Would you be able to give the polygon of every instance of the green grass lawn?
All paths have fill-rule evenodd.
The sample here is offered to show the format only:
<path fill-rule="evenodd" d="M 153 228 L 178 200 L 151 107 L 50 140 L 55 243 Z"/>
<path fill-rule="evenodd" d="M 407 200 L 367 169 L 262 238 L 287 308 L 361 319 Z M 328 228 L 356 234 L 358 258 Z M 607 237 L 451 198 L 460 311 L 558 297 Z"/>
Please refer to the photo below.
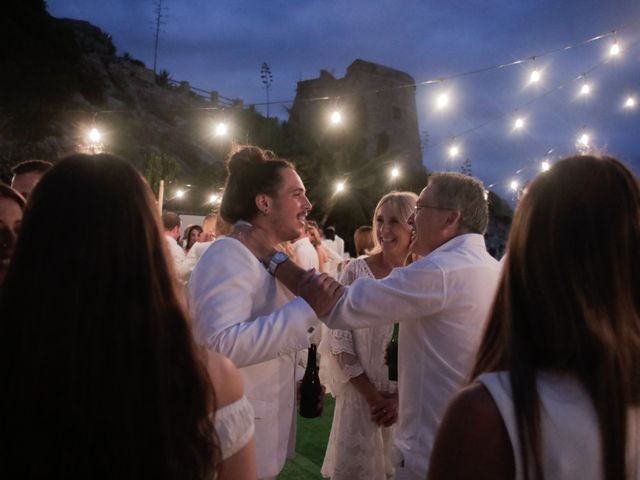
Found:
<path fill-rule="evenodd" d="M 331 395 L 326 395 L 323 415 L 315 419 L 308 419 L 297 416 L 296 456 L 286 462 L 283 470 L 277 479 L 281 480 L 323 479 L 320 472 L 330 432 L 334 409 L 335 401 Z"/>

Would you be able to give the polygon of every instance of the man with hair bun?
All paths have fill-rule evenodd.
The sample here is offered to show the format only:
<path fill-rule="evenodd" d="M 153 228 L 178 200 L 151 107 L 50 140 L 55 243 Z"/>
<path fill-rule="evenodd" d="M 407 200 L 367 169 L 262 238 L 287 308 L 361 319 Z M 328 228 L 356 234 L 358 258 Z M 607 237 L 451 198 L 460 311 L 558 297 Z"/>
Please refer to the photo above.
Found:
<path fill-rule="evenodd" d="M 331 329 L 355 329 L 378 326 L 396 321 L 400 323 L 398 368 L 399 420 L 394 432 L 396 480 L 426 479 L 436 432 L 447 405 L 457 390 L 466 380 L 479 344 L 486 317 L 494 295 L 500 271 L 498 262 L 487 253 L 483 236 L 488 222 L 488 206 L 483 185 L 477 180 L 458 173 L 435 173 L 430 176 L 427 186 L 422 190 L 408 223 L 412 226 L 413 236 L 409 251 L 423 258 L 408 266 L 396 268 L 384 279 L 359 278 L 351 284 L 329 314 L 321 319 Z M 284 262 L 277 272 L 277 278 L 295 292 L 305 274 L 291 262 Z M 259 258 L 267 258 L 271 255 L 257 227 L 244 231 L 244 240 Z M 393 413 L 380 404 L 371 410 L 372 417 L 386 423 Z"/>
<path fill-rule="evenodd" d="M 296 354 L 310 346 L 309 338 L 316 327 L 318 316 L 327 314 L 343 290 L 325 275 L 315 275 L 314 271 L 306 272 L 297 298 L 274 278 L 275 271 L 289 258 L 284 253 L 276 250 L 278 244 L 296 239 L 312 206 L 305 194 L 304 185 L 291 163 L 256 147 L 244 147 L 229 157 L 226 185 L 220 209 L 221 219 L 236 225 L 235 233 L 215 241 L 203 255 L 192 273 L 188 288 L 189 303 L 194 321 L 194 332 L 197 342 L 230 358 L 239 369 L 244 379 L 246 394 L 255 409 L 255 434 L 258 478 L 275 478 L 280 472 L 288 455 L 293 453 L 295 445 Z M 242 242 L 237 226 L 244 224 L 256 225 L 265 235 L 265 242 L 274 253 L 262 264 Z"/>

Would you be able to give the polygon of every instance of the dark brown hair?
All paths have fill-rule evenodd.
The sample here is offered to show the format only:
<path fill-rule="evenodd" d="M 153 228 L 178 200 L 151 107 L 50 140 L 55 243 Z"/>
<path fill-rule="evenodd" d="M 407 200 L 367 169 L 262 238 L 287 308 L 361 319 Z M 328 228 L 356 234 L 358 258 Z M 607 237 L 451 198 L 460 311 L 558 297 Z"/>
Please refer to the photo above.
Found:
<path fill-rule="evenodd" d="M 11 172 L 13 175 L 17 175 L 34 172 L 39 172 L 44 173 L 48 171 L 53 165 L 52 163 L 47 161 L 34 159 L 32 160 L 27 160 L 19 163 L 11 168 Z"/>
<path fill-rule="evenodd" d="M 277 158 L 273 152 L 252 146 L 245 146 L 236 152 L 230 155 L 227 165 L 228 175 L 220 208 L 220 213 L 223 219 L 232 224 L 240 220 L 251 221 L 259 212 L 255 201 L 256 195 L 265 194 L 275 198 L 278 189 L 282 182 L 281 169 L 286 168 L 294 169 L 293 165 L 286 160 Z"/>
<path fill-rule="evenodd" d="M 17 191 L 9 186 L 5 184 L 0 182 L 0 197 L 10 199 L 16 202 L 21 209 L 24 210 L 26 202 L 24 197 Z"/>
<path fill-rule="evenodd" d="M 110 478 L 203 479 L 214 478 L 219 452 L 210 414 L 215 408 L 215 394 L 203 363 L 198 359 L 183 307 L 178 297 L 154 198 L 146 182 L 129 162 L 111 155 L 74 155 L 58 162 L 42 179 L 27 205 L 21 234 L 0 299 L 0 381 L 4 388 L 0 400 L 0 468 L 7 478 Z M 40 447 L 34 452 L 34 440 Z"/>
<path fill-rule="evenodd" d="M 582 383 L 593 403 L 598 418 L 602 449 L 603 477 L 607 480 L 631 478 L 627 462 L 638 460 L 626 456 L 628 410 L 640 402 L 640 191 L 636 177 L 616 159 L 609 157 L 577 156 L 560 161 L 531 184 L 516 212 L 508 244 L 508 253 L 498 290 L 472 375 L 476 377 L 483 372 L 505 370 L 509 372 L 526 479 L 533 470 L 535 478 L 543 478 L 540 415 L 540 404 L 536 384 L 536 372 L 553 371 L 572 375 Z"/>

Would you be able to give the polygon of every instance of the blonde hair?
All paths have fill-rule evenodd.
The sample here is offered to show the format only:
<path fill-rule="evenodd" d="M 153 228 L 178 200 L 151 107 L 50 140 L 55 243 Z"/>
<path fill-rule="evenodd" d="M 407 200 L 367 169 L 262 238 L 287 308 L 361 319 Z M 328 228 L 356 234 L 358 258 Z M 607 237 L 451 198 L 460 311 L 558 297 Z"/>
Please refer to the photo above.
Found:
<path fill-rule="evenodd" d="M 367 254 L 373 255 L 381 252 L 381 248 L 376 233 L 376 219 L 380 210 L 385 204 L 389 204 L 390 207 L 393 213 L 406 224 L 408 219 L 414 211 L 414 210 L 418 197 L 415 193 L 407 191 L 403 191 L 399 192 L 391 192 L 383 196 L 379 201 L 374 211 L 372 222 L 373 235 L 372 235 L 374 246 Z"/>

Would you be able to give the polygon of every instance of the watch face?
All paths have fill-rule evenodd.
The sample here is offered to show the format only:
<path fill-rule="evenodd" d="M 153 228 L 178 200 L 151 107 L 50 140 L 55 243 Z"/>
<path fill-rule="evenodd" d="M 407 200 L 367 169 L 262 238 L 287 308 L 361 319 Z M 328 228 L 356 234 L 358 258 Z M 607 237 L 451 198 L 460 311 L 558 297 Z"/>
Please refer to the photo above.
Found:
<path fill-rule="evenodd" d="M 282 263 L 288 259 L 288 257 L 285 253 L 281 252 L 278 251 L 273 254 L 271 258 L 271 262 L 278 264 Z"/>

